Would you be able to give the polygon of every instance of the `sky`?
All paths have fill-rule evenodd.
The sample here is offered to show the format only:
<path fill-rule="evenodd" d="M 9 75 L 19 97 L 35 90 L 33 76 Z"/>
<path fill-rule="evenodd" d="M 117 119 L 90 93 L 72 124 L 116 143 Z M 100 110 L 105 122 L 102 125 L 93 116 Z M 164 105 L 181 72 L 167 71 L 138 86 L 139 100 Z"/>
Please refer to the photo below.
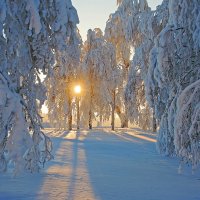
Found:
<path fill-rule="evenodd" d="M 80 32 L 83 39 L 84 41 L 86 38 L 87 31 L 88 29 L 101 28 L 103 32 L 104 31 L 106 23 L 108 19 L 110 14 L 115 12 L 117 8 L 116 4 L 117 0 L 72 0 L 73 6 L 77 9 L 79 17 L 80 23 L 78 26 Z M 149 5 L 152 9 L 155 9 L 157 5 L 161 4 L 162 0 L 147 0 Z"/>

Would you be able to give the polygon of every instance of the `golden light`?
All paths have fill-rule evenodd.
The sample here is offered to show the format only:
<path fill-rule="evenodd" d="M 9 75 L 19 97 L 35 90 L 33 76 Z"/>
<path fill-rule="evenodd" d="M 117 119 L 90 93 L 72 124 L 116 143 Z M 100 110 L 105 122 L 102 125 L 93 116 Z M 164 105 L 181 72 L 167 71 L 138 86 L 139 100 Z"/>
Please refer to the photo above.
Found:
<path fill-rule="evenodd" d="M 75 93 L 80 94 L 81 92 L 81 86 L 80 85 L 76 85 L 74 88 Z"/>

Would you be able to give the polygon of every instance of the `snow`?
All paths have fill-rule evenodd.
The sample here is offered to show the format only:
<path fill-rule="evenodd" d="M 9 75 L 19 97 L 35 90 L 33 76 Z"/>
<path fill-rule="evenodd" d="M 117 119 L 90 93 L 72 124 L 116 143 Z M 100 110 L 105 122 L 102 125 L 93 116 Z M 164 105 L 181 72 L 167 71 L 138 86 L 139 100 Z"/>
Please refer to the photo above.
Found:
<path fill-rule="evenodd" d="M 29 28 L 31 31 L 34 27 L 35 31 L 35 32 L 37 35 L 40 31 L 42 27 L 40 21 L 40 17 L 38 11 L 39 4 L 38 0 L 32 1 L 34 0 L 28 0 L 26 8 L 26 10 L 30 12 L 31 15 L 30 20 Z"/>
<path fill-rule="evenodd" d="M 5 20 L 6 16 L 6 8 L 5 1 L 3 0 L 1 1 L 0 2 L 0 21 L 3 22 Z"/>
<path fill-rule="evenodd" d="M 68 132 L 56 131 L 52 129 L 45 129 L 46 134 L 51 137 L 54 144 L 54 160 L 48 163 L 40 173 L 36 174 L 26 174 L 16 177 L 12 177 L 10 171 L 0 175 L 0 200 L 17 200 L 46 199 L 89 200 L 160 200 L 200 200 L 200 186 L 199 171 L 194 175 L 191 174 L 191 169 L 186 167 L 184 173 L 180 175 L 177 172 L 178 164 L 178 160 L 161 157 L 155 150 L 155 144 L 156 140 L 155 135 L 150 132 L 145 132 L 139 129 L 119 129 L 115 132 L 111 132 L 108 128 L 96 129 L 90 131 L 82 130 L 79 132 L 74 131 Z"/>

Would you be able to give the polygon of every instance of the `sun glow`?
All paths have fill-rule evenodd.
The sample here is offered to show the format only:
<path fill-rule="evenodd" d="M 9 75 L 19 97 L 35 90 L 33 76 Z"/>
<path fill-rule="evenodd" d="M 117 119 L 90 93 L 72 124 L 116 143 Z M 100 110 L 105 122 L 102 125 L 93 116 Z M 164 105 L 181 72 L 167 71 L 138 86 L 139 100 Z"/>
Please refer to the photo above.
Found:
<path fill-rule="evenodd" d="M 48 109 L 47 105 L 44 104 L 44 106 L 43 104 L 41 110 L 43 114 L 48 114 Z"/>
<path fill-rule="evenodd" d="M 80 94 L 81 92 L 81 86 L 80 85 L 76 85 L 74 88 L 74 90 L 76 94 Z"/>

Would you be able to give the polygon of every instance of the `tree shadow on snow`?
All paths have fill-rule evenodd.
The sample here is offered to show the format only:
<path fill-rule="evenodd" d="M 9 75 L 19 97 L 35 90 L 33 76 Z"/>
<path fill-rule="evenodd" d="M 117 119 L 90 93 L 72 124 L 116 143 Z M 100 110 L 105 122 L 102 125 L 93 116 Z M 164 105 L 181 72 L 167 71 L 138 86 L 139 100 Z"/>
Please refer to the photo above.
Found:
<path fill-rule="evenodd" d="M 145 146 L 141 143 L 141 139 L 133 137 L 127 134 L 122 134 L 118 133 L 108 134 L 104 132 L 94 133 L 94 140 L 89 139 L 89 140 L 86 139 L 84 144 L 87 161 L 87 165 L 91 183 L 97 200 L 103 200 L 133 200 L 134 196 L 134 190 L 135 190 L 133 185 L 135 177 L 134 176 L 134 164 L 138 169 L 140 167 L 139 164 L 135 163 L 135 160 L 139 159 L 140 152 L 139 147 L 143 146 L 148 148 L 148 145 L 152 145 L 155 146 L 155 143 L 147 142 Z M 145 164 L 145 158 L 140 160 Z"/>
<path fill-rule="evenodd" d="M 178 164 L 177 160 L 171 160 L 161 157 L 156 151 L 154 139 L 150 136 L 148 140 L 148 134 L 143 133 L 134 137 L 134 133 L 131 135 L 127 133 L 119 133 L 119 132 L 111 134 L 104 132 L 97 132 L 93 131 L 93 136 L 88 138 L 83 142 L 87 160 L 87 167 L 91 184 L 97 200 L 134 200 L 132 199 L 141 200 L 163 200 L 174 199 L 179 200 L 198 199 L 200 194 L 198 188 L 200 184 L 196 185 L 196 181 L 187 176 L 181 176 L 177 174 L 177 170 Z M 184 189 L 187 184 L 191 183 L 188 191 Z"/>

